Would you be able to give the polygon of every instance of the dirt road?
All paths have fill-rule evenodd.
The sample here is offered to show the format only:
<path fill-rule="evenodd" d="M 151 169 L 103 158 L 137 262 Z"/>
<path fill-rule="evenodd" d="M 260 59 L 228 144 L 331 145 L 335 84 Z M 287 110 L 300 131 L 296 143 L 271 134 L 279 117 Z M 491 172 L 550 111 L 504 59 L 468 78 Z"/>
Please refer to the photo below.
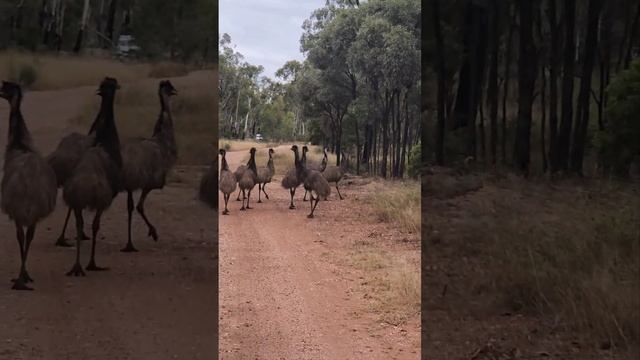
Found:
<path fill-rule="evenodd" d="M 35 280 L 35 292 L 18 292 L 10 290 L 10 279 L 16 275 L 19 268 L 19 258 L 14 226 L 3 213 L 0 217 L 0 232 L 4 234 L 0 246 L 3 255 L 0 266 L 0 359 L 211 359 L 215 349 L 217 292 L 213 285 L 217 274 L 214 256 L 215 227 L 216 213 L 198 204 L 195 194 L 201 169 L 184 167 L 176 169 L 176 175 L 164 190 L 151 192 L 146 206 L 150 219 L 157 227 L 160 238 L 157 244 L 147 237 L 144 223 L 134 214 L 134 237 L 140 253 L 122 253 L 118 250 L 126 243 L 126 212 L 125 197 L 120 194 L 103 217 L 97 252 L 97 263 L 112 270 L 102 273 L 88 273 L 86 278 L 69 278 L 64 274 L 73 265 L 75 250 L 54 247 L 66 210 L 60 195 L 55 212 L 38 226 L 29 259 L 29 272 Z M 22 110 L 36 146 L 44 155 L 52 151 L 61 137 L 73 130 L 68 121 L 79 114 L 87 101 L 96 100 L 95 86 L 74 89 L 26 93 Z M 3 100 L 0 104 L 0 146 L 4 149 L 8 128 L 8 106 Z M 89 244 L 83 246 L 83 262 L 88 261 Z M 143 80 L 156 87 L 157 80 Z M 73 219 L 67 236 L 72 236 Z M 87 213 L 88 227 L 93 216 Z"/>
<path fill-rule="evenodd" d="M 362 237 L 369 224 L 353 218 L 360 211 L 355 188 L 344 187 L 342 191 L 348 197 L 343 201 L 336 200 L 334 192 L 329 202 L 320 201 L 313 219 L 308 219 L 309 203 L 300 201 L 305 189 L 299 188 L 296 194 L 296 210 L 289 210 L 289 192 L 280 186 L 281 177 L 277 177 L 267 188 L 270 199 L 257 204 L 257 187 L 252 196 L 252 210 L 242 212 L 234 194 L 229 202 L 231 215 L 220 217 L 220 359 L 417 359 L 419 355 L 419 329 L 416 316 L 413 322 L 399 326 L 389 326 L 378 321 L 378 317 L 369 310 L 365 293 L 360 285 L 363 275 L 351 267 L 341 265 L 341 260 L 346 257 L 349 246 Z M 226 153 L 230 168 L 234 170 L 247 155 L 247 151 Z M 276 147 L 276 152 L 287 152 L 291 146 Z M 221 196 L 219 206 L 225 207 Z"/>

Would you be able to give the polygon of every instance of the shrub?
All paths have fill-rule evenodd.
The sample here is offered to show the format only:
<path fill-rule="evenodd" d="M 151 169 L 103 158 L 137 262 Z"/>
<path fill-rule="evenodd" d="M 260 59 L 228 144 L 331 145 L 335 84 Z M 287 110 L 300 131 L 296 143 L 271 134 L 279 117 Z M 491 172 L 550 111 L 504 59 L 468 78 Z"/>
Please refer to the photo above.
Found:
<path fill-rule="evenodd" d="M 640 138 L 640 122 L 636 116 L 640 111 L 640 59 L 634 61 L 629 69 L 621 73 L 612 81 L 607 90 L 609 97 L 609 103 L 606 114 L 607 122 L 606 131 L 599 136 L 597 143 L 604 168 L 610 170 L 619 175 L 628 175 L 631 164 L 640 154 L 640 142 L 636 141 Z"/>
<path fill-rule="evenodd" d="M 421 143 L 419 142 L 411 148 L 409 153 L 408 164 L 408 172 L 410 177 L 414 178 L 418 178 L 421 172 L 422 164 Z"/>
<path fill-rule="evenodd" d="M 28 88 L 32 86 L 36 81 L 38 77 L 38 74 L 35 66 L 31 64 L 22 64 L 19 71 L 18 76 L 18 82 L 23 86 Z"/>

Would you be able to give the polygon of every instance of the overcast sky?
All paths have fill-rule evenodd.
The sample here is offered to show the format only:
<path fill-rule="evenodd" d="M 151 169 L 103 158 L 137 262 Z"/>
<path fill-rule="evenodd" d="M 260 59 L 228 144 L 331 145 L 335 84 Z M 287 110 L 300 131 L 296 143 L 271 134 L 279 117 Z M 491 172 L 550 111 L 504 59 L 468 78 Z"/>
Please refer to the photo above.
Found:
<path fill-rule="evenodd" d="M 300 52 L 300 39 L 304 20 L 308 18 L 313 10 L 324 6 L 326 0 L 219 0 L 219 28 L 220 34 L 227 33 L 231 36 L 232 43 L 236 46 L 236 50 L 245 56 L 246 61 L 254 65 L 264 65 L 264 75 L 275 78 L 275 73 L 286 61 L 294 59 L 302 60 L 303 56 Z"/>

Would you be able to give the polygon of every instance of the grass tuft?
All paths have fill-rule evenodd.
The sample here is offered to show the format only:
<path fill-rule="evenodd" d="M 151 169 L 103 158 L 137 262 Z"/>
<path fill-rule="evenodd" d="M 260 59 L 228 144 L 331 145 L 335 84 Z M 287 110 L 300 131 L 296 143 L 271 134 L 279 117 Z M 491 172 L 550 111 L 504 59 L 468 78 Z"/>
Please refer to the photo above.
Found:
<path fill-rule="evenodd" d="M 394 182 L 384 182 L 381 189 L 373 200 L 374 211 L 379 220 L 398 224 L 401 229 L 410 233 L 419 233 L 421 224 L 421 196 L 419 183 L 414 181 L 407 181 L 401 182 L 398 181 Z"/>

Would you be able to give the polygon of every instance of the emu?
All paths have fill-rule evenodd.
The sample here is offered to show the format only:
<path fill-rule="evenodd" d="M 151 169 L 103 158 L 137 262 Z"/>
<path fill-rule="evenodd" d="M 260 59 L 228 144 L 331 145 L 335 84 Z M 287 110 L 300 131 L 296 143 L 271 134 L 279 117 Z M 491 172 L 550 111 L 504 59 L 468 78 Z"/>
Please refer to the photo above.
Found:
<path fill-rule="evenodd" d="M 155 189 L 162 189 L 166 182 L 166 176 L 177 160 L 177 149 L 171 112 L 170 97 L 178 93 L 169 80 L 159 82 L 158 93 L 160 100 L 160 114 L 154 128 L 152 138 L 138 138 L 124 145 L 122 151 L 123 164 L 122 171 L 123 188 L 127 193 L 128 227 L 128 240 L 126 246 L 120 250 L 124 252 L 138 252 L 132 242 L 131 230 L 132 220 L 132 215 L 134 207 L 133 192 L 140 188 L 141 192 L 136 209 L 148 226 L 148 235 L 155 241 L 159 240 L 156 229 L 151 223 L 145 214 L 144 203 L 149 193 Z"/>
<path fill-rule="evenodd" d="M 236 181 L 239 182 L 247 168 L 248 163 L 247 165 L 239 165 L 234 173 L 235 178 L 236 176 Z M 236 201 L 241 201 L 240 196 L 240 195 L 242 191 L 240 188 L 237 195 Z"/>
<path fill-rule="evenodd" d="M 226 152 L 224 149 L 220 149 L 219 152 L 222 157 L 222 161 L 219 178 L 219 190 L 223 193 L 225 204 L 225 208 L 222 214 L 227 215 L 229 214 L 228 207 L 228 201 L 231 195 L 236 188 L 237 184 L 236 178 L 234 174 L 230 172 L 226 159 Z M 210 177 L 213 182 L 214 172 L 210 172 Z M 213 183 L 211 183 L 209 188 L 213 188 Z"/>
<path fill-rule="evenodd" d="M 303 166 L 304 166 L 308 169 L 317 171 L 322 172 L 324 171 L 327 165 L 328 160 L 326 147 L 323 150 L 323 158 L 320 164 L 307 163 L 306 153 L 308 152 L 309 148 L 305 145 L 302 150 L 303 151 L 302 160 Z M 303 201 L 307 202 L 307 196 L 308 192 L 306 189 L 304 194 Z"/>
<path fill-rule="evenodd" d="M 95 128 L 96 122 L 95 119 L 87 135 L 74 132 L 62 138 L 56 149 L 52 153 L 47 156 L 46 160 L 52 168 L 55 173 L 58 187 L 62 187 L 67 180 L 71 175 L 73 170 L 78 163 L 83 154 L 92 146 L 95 141 Z M 54 246 L 69 247 L 74 246 L 66 241 L 65 234 L 72 210 L 69 206 L 61 233 Z M 89 238 L 83 231 L 81 235 L 83 240 L 88 240 Z"/>
<path fill-rule="evenodd" d="M 296 165 L 296 169 L 301 179 L 303 179 L 303 185 L 305 190 L 309 192 L 310 198 L 311 211 L 307 218 L 314 218 L 314 212 L 321 198 L 326 199 L 330 194 L 330 187 L 328 183 L 324 178 L 319 171 L 306 168 L 303 161 L 298 161 Z M 303 147 L 303 158 L 305 152 Z M 312 194 L 316 192 L 316 197 Z"/>
<path fill-rule="evenodd" d="M 120 88 L 115 78 L 106 77 L 101 83 L 97 93 L 102 97 L 99 114 L 96 123 L 96 134 L 95 145 L 85 152 L 69 178 L 63 188 L 63 198 L 67 205 L 73 209 L 75 215 L 77 231 L 76 244 L 76 260 L 71 270 L 67 272 L 67 276 L 86 276 L 80 264 L 80 256 L 81 234 L 83 227 L 82 211 L 85 209 L 96 210 L 92 226 L 92 241 L 91 258 L 86 270 L 91 271 L 101 271 L 109 269 L 96 266 L 95 257 L 96 240 L 102 214 L 111 204 L 121 187 L 121 179 L 122 161 L 119 138 L 114 118 L 114 101 L 116 90 Z"/>
<path fill-rule="evenodd" d="M 298 165 L 300 162 L 299 154 L 297 145 L 292 145 L 291 149 L 294 153 L 294 167 L 288 171 L 284 177 L 281 182 L 282 187 L 289 190 L 291 199 L 289 209 L 294 209 L 296 208 L 293 202 L 294 195 L 297 188 L 303 181 L 302 177 L 302 173 L 298 172 Z"/>
<path fill-rule="evenodd" d="M 333 182 L 335 183 L 335 186 L 339 196 L 340 200 L 344 200 L 339 190 L 339 182 L 343 177 L 346 172 L 348 166 L 347 159 L 342 152 L 342 161 L 340 166 L 329 166 L 325 168 L 322 172 L 323 177 L 330 183 Z"/>
<path fill-rule="evenodd" d="M 270 148 L 268 152 L 269 159 L 265 167 L 259 167 L 257 170 L 257 178 L 259 189 L 259 198 L 258 203 L 262 203 L 260 194 L 263 192 L 267 200 L 269 197 L 265 190 L 267 184 L 270 183 L 275 172 L 275 169 L 273 159 L 274 150 Z"/>
<path fill-rule="evenodd" d="M 256 148 L 252 147 L 250 150 L 250 159 L 247 165 L 247 167 L 238 183 L 243 195 L 241 211 L 248 209 L 253 209 L 249 205 L 251 191 L 257 182 L 257 171 L 255 162 L 255 158 Z M 245 197 L 245 192 L 249 192 Z M 245 208 L 245 198 L 247 200 Z"/>
<path fill-rule="evenodd" d="M 56 175 L 49 165 L 33 147 L 30 135 L 21 113 L 22 91 L 18 84 L 3 81 L 0 90 L 0 96 L 8 101 L 10 105 L 9 128 L 8 142 L 5 152 L 4 172 L 1 185 L 1 208 L 15 224 L 21 259 L 21 265 L 18 277 L 14 279 L 12 289 L 17 290 L 34 290 L 26 284 L 33 281 L 27 270 L 26 264 L 30 246 L 35 234 L 37 223 L 51 213 L 55 209 L 57 188 L 56 181 Z"/>

